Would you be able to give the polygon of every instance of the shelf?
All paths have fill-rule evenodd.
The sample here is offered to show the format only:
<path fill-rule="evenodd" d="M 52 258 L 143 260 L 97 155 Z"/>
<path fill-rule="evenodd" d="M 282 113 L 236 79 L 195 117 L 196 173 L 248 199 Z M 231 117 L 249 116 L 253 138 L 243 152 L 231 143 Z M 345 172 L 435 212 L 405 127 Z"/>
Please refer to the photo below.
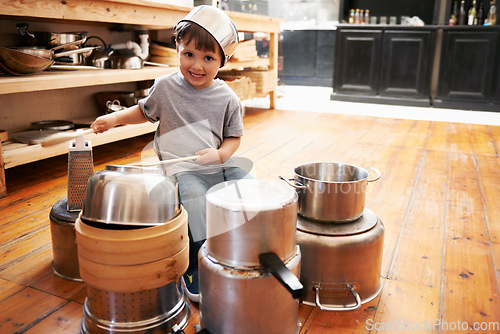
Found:
<path fill-rule="evenodd" d="M 152 66 L 145 66 L 144 68 L 135 70 L 125 69 L 94 69 L 72 70 L 50 70 L 31 75 L 19 76 L 14 76 L 0 75 L 0 94 L 7 94 L 70 88 L 119 83 L 149 80 L 153 80 L 163 75 L 178 71 L 179 67 L 171 67 L 171 68 Z M 250 67 L 264 67 L 269 66 L 269 58 L 259 58 L 261 59 L 243 62 L 229 62 L 222 70 L 227 70 Z"/>
<path fill-rule="evenodd" d="M 172 27 L 193 8 L 165 4 L 151 1 L 135 0 L 77 0 L 69 1 L 35 0 L 14 1 L 10 0 L 0 0 L 0 15 L 11 16 L 19 16 L 24 19 L 28 17 L 39 19 L 94 22 L 135 25 L 148 29 L 167 29 Z M 259 15 L 234 12 L 227 12 L 240 32 L 265 32 L 280 33 L 279 23 L 285 20 Z"/>
<path fill-rule="evenodd" d="M 39 144 L 31 145 L 14 142 L 7 142 L 2 144 L 3 157 L 5 166 L 3 167 L 6 169 L 36 161 L 68 153 L 68 142 L 48 147 L 43 147 Z M 147 122 L 142 124 L 126 125 L 113 128 L 102 134 L 90 134 L 85 136 L 85 140 L 90 140 L 93 147 L 117 141 L 134 137 L 153 132 L 156 130 L 157 124 Z"/>
<path fill-rule="evenodd" d="M 135 70 L 123 69 L 94 69 L 69 71 L 65 70 L 51 70 L 31 75 L 23 76 L 0 76 L 0 94 L 6 94 L 48 90 L 79 87 L 127 82 L 133 82 L 145 80 L 151 80 L 163 75 L 177 71 L 178 67 L 167 68 L 163 67 L 147 66 L 142 69 Z"/>

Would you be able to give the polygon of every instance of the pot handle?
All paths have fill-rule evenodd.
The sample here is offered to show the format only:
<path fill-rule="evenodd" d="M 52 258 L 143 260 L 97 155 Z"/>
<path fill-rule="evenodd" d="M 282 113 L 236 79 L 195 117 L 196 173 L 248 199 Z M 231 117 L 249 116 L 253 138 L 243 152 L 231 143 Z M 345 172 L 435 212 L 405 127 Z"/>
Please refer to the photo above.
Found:
<path fill-rule="evenodd" d="M 372 182 L 377 180 L 381 177 L 381 173 L 378 169 L 371 167 L 369 167 L 364 169 L 375 171 L 374 172 L 377 174 L 375 178 L 371 179 L 367 179 L 367 182 Z"/>
<path fill-rule="evenodd" d="M 293 298 L 298 298 L 302 295 L 303 287 L 298 278 L 289 270 L 278 256 L 272 252 L 264 253 L 259 255 L 260 264 L 268 271 L 292 294 Z"/>
<path fill-rule="evenodd" d="M 297 180 L 293 178 L 287 179 L 281 176 L 279 176 L 280 179 L 284 181 L 289 185 L 297 189 L 306 189 L 307 187 L 302 184 Z M 290 183 L 293 181 L 295 183 Z M 296 185 L 297 184 L 299 185 Z"/>
<path fill-rule="evenodd" d="M 320 285 L 314 285 L 313 290 L 314 288 L 315 294 L 315 302 L 319 309 L 325 311 L 350 311 L 358 309 L 361 305 L 361 299 L 354 286 L 348 283 L 345 283 L 347 288 L 349 289 L 353 296 L 355 300 L 355 305 L 350 307 L 340 307 L 328 306 L 321 304 L 320 299 L 320 292 L 321 288 Z"/>
<path fill-rule="evenodd" d="M 94 46 L 92 47 L 88 47 L 65 51 L 54 54 L 55 57 L 59 57 L 68 56 L 74 54 L 84 53 L 93 51 L 95 49 L 99 48 L 98 46 Z"/>

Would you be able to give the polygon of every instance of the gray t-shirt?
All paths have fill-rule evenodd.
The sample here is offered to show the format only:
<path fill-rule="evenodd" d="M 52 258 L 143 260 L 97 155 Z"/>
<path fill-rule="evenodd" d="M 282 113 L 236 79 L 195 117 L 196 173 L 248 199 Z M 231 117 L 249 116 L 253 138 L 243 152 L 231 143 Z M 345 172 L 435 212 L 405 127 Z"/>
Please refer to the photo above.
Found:
<path fill-rule="evenodd" d="M 243 136 L 242 108 L 240 100 L 223 80 L 216 79 L 212 85 L 204 89 L 197 90 L 187 82 L 179 71 L 156 79 L 154 84 L 150 90 L 149 96 L 139 101 L 138 105 L 150 122 L 160 122 L 155 135 L 155 151 L 162 160 L 166 160 L 194 155 L 198 151 L 205 148 L 219 148 L 225 137 L 239 137 Z M 177 163 L 164 165 L 169 176 L 180 172 L 194 170 L 205 173 L 212 173 L 220 170 L 220 165 L 203 165 L 192 162 L 181 162 Z M 232 165 L 230 160 L 223 165 Z"/>

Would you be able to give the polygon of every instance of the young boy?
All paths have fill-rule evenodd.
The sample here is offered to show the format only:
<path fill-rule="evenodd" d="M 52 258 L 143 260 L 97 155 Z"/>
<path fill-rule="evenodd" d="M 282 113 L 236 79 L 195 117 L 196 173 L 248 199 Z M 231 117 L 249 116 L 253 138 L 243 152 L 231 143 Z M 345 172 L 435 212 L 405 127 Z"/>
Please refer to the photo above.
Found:
<path fill-rule="evenodd" d="M 198 251 L 206 238 L 206 207 L 205 196 L 208 189 L 219 182 L 249 177 L 247 172 L 238 166 L 234 160 L 230 158 L 240 145 L 240 138 L 243 134 L 242 107 L 239 99 L 224 81 L 215 78 L 220 67 L 224 66 L 236 49 L 238 42 L 237 31 L 232 21 L 223 11 L 211 6 L 200 6 L 195 8 L 175 26 L 176 45 L 180 63 L 180 71 L 163 76 L 155 80 L 148 97 L 139 101 L 138 105 L 97 118 L 91 126 L 96 133 L 104 132 L 116 125 L 158 121 L 159 125 L 155 135 L 154 146 L 156 152 L 161 160 L 197 155 L 197 160 L 164 165 L 166 172 L 176 178 L 179 185 L 180 201 L 188 213 L 190 244 L 190 261 L 189 268 L 183 279 L 189 298 L 195 302 L 199 302 L 198 285 Z"/>

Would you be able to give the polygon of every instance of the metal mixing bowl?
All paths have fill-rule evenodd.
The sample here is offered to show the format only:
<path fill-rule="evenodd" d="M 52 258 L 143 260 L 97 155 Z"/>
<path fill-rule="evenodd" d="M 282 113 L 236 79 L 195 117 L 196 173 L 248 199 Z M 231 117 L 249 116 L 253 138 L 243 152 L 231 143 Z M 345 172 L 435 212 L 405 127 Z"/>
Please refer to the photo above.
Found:
<path fill-rule="evenodd" d="M 110 228 L 105 225 L 122 225 L 146 227 L 164 224 L 176 216 L 180 211 L 178 192 L 178 185 L 175 179 L 165 175 L 161 169 L 130 166 L 108 165 L 105 170 L 96 172 L 88 181 L 81 217 L 82 221 L 105 228 Z"/>

